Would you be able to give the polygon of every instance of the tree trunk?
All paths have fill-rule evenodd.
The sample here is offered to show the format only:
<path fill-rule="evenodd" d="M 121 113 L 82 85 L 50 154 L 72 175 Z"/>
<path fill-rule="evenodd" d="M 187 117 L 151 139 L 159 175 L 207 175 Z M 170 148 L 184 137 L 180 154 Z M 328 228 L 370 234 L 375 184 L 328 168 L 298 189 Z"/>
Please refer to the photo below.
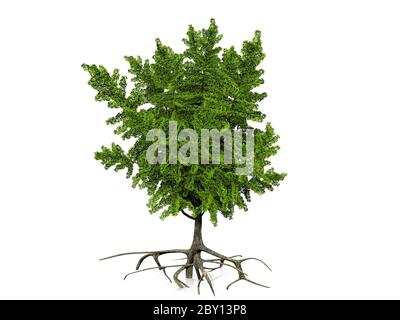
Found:
<path fill-rule="evenodd" d="M 199 215 L 199 216 L 195 218 L 195 222 L 194 229 L 192 245 L 191 245 L 189 254 L 188 255 L 187 263 L 189 264 L 193 264 L 194 256 L 198 253 L 200 252 L 204 245 L 203 243 L 202 236 L 202 215 Z M 192 278 L 193 274 L 193 266 L 191 266 L 186 268 L 186 278 Z"/>

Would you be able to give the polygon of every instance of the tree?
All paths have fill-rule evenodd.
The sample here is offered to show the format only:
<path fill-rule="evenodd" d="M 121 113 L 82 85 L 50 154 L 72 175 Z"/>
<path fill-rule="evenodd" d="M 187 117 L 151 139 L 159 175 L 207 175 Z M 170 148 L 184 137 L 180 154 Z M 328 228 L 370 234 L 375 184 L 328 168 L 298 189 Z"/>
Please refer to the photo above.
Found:
<path fill-rule="evenodd" d="M 262 77 L 264 71 L 258 67 L 265 57 L 262 49 L 261 32 L 256 31 L 252 40 L 244 42 L 240 52 L 233 47 L 223 50 L 218 44 L 222 37 L 215 22 L 212 18 L 207 29 L 195 30 L 193 26 L 189 26 L 187 37 L 183 39 L 186 49 L 183 53 L 177 53 L 157 39 L 155 52 L 152 60 L 144 60 L 140 57 L 129 56 L 125 57 L 130 66 L 129 72 L 132 76 L 133 89 L 127 92 L 127 77 L 121 75 L 117 68 L 111 74 L 102 66 L 82 64 L 83 68 L 90 74 L 89 84 L 97 91 L 96 101 L 107 101 L 109 107 L 118 112 L 105 123 L 116 126 L 114 133 L 132 142 L 130 150 L 125 151 L 115 143 L 95 153 L 95 159 L 100 160 L 106 169 L 113 167 L 115 171 L 126 170 L 126 177 L 132 179 L 133 186 L 146 189 L 149 196 L 148 206 L 151 213 L 161 212 L 161 219 L 181 214 L 194 221 L 193 241 L 189 249 L 179 249 L 143 252 L 131 252 L 105 258 L 106 259 L 128 254 L 143 254 L 134 273 L 159 268 L 167 277 L 166 268 L 178 267 L 172 279 L 180 287 L 188 286 L 177 277 L 183 270 L 190 279 L 195 269 L 200 284 L 205 279 L 214 293 L 209 276 L 210 272 L 223 266 L 233 268 L 238 274 L 238 279 L 228 286 L 240 280 L 256 283 L 248 279 L 242 268 L 242 262 L 253 259 L 265 263 L 256 258 L 241 258 L 237 256 L 227 256 L 214 251 L 205 246 L 201 233 L 203 216 L 208 212 L 211 223 L 217 226 L 218 216 L 231 219 L 236 208 L 246 210 L 252 193 L 262 194 L 267 190 L 272 191 L 286 175 L 272 169 L 269 158 L 278 152 L 278 138 L 269 122 L 264 130 L 253 128 L 248 121 L 263 122 L 265 116 L 259 109 L 259 103 L 266 97 L 266 93 L 253 90 L 264 83 Z M 183 160 L 184 156 L 173 157 L 175 150 L 185 145 L 187 139 L 176 139 L 170 132 L 172 121 L 179 132 L 188 127 L 200 136 L 204 129 L 237 132 L 251 129 L 253 140 L 253 164 L 250 171 L 238 175 L 238 169 L 243 167 L 243 162 L 224 163 L 225 152 L 216 157 L 223 161 L 215 165 L 208 156 L 202 157 L 205 163 L 193 163 Z M 156 128 L 168 133 L 161 144 L 168 144 L 168 156 L 165 151 L 153 150 L 161 157 L 157 163 L 148 163 L 148 150 L 155 142 L 148 139 L 148 132 Z M 186 263 L 177 265 L 162 266 L 158 257 L 171 253 L 185 254 Z M 222 137 L 209 144 L 196 145 L 197 151 L 209 151 L 213 147 L 223 148 L 229 143 Z M 157 266 L 153 268 L 139 269 L 146 258 L 153 258 Z M 246 153 L 249 141 L 239 141 L 238 151 Z M 207 260 L 201 256 L 202 251 L 214 257 Z"/>

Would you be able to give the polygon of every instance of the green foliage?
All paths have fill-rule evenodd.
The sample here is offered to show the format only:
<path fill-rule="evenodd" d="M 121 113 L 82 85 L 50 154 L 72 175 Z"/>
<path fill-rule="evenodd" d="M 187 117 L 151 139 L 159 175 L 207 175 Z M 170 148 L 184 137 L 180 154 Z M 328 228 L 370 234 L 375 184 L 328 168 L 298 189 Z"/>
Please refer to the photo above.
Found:
<path fill-rule="evenodd" d="M 132 147 L 126 152 L 119 146 L 113 143 L 111 148 L 104 147 L 94 155 L 107 168 L 115 167 L 115 171 L 126 169 L 128 178 L 132 179 L 133 187 L 146 188 L 150 198 L 148 204 L 151 214 L 162 210 L 161 218 L 178 214 L 181 210 L 188 209 L 195 216 L 208 212 L 212 223 L 216 225 L 218 212 L 227 218 L 232 218 L 235 207 L 247 210 L 246 202 L 251 201 L 251 191 L 261 194 L 268 190 L 272 191 L 286 175 L 275 172 L 268 158 L 277 153 L 279 148 L 276 144 L 278 137 L 269 123 L 264 130 L 255 129 L 255 156 L 253 173 L 246 175 L 239 175 L 234 172 L 238 164 L 226 165 L 177 163 L 179 164 L 149 164 L 146 159 L 146 151 L 151 142 L 146 141 L 146 135 L 149 130 L 158 128 L 168 132 L 168 124 L 171 119 L 178 122 L 178 131 L 189 127 L 199 132 L 203 128 L 215 128 L 250 129 L 249 120 L 262 122 L 266 116 L 257 108 L 259 104 L 266 96 L 266 92 L 258 93 L 253 90 L 263 83 L 263 70 L 258 67 L 265 56 L 262 47 L 260 31 L 256 31 L 252 40 L 244 42 L 240 52 L 233 47 L 223 50 L 218 44 L 222 37 L 213 18 L 207 29 L 196 30 L 190 25 L 185 40 L 186 50 L 182 53 L 176 53 L 156 38 L 156 50 L 152 60 L 143 60 L 139 57 L 125 57 L 130 66 L 129 72 L 132 76 L 133 88 L 130 92 L 126 92 L 127 78 L 120 75 L 119 69 L 110 73 L 102 66 L 83 64 L 83 68 L 90 74 L 89 84 L 97 91 L 96 100 L 107 102 L 109 107 L 117 110 L 116 115 L 107 120 L 107 124 L 115 125 L 115 133 L 125 139 L 131 139 Z M 138 108 L 145 104 L 151 104 L 150 108 Z"/>

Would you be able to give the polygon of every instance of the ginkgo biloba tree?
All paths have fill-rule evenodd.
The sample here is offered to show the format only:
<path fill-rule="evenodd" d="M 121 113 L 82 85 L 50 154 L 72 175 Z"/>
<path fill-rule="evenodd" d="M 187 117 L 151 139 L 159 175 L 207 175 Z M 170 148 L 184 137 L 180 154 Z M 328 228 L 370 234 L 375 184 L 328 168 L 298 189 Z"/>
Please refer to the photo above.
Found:
<path fill-rule="evenodd" d="M 246 202 L 250 202 L 252 192 L 262 194 L 267 190 L 271 191 L 285 178 L 285 173 L 277 173 L 271 166 L 270 157 L 277 153 L 279 148 L 277 144 L 278 138 L 269 122 L 263 130 L 252 127 L 249 121 L 264 122 L 265 116 L 259 109 L 259 104 L 267 95 L 253 90 L 263 83 L 263 70 L 259 67 L 265 56 L 262 47 L 260 31 L 256 31 L 252 40 L 243 42 L 240 52 L 233 47 L 223 50 L 218 44 L 222 37 L 213 18 L 208 28 L 196 30 L 190 25 L 185 39 L 186 50 L 182 53 L 177 53 L 157 39 L 155 53 L 151 60 L 143 60 L 139 57 L 129 56 L 125 57 L 130 66 L 129 71 L 133 87 L 128 93 L 127 86 L 128 78 L 115 69 L 111 74 L 102 66 L 83 64 L 83 68 L 90 74 L 89 84 L 97 91 L 96 101 L 107 101 L 108 107 L 116 110 L 116 114 L 107 120 L 107 124 L 116 126 L 114 133 L 131 142 L 131 147 L 127 150 L 114 143 L 109 147 L 104 146 L 94 155 L 107 169 L 126 170 L 126 177 L 132 179 L 133 187 L 145 188 L 149 196 L 148 206 L 151 213 L 161 212 L 161 218 L 182 215 L 194 221 L 193 241 L 190 248 L 153 251 L 121 253 L 104 259 L 131 254 L 143 254 L 133 273 L 154 269 L 162 270 L 169 280 L 166 269 L 177 268 L 172 280 L 180 287 L 188 286 L 177 277 L 185 270 L 186 278 L 192 278 L 194 269 L 198 278 L 198 289 L 203 280 L 207 281 L 214 294 L 209 273 L 226 265 L 238 272 L 238 278 L 226 288 L 241 279 L 259 285 L 247 277 L 242 266 L 245 261 L 256 260 L 268 267 L 261 259 L 229 256 L 211 250 L 204 244 L 202 236 L 202 217 L 207 214 L 215 226 L 220 216 L 231 219 L 236 208 L 247 210 Z M 178 156 L 171 162 L 171 143 L 174 138 L 176 150 L 187 142 L 172 136 L 170 130 L 172 120 L 178 131 L 189 128 L 200 135 L 203 129 L 239 131 L 252 129 L 252 169 L 239 174 L 237 169 L 243 167 L 243 162 L 223 163 L 225 153 L 218 156 L 222 161 L 218 164 L 207 160 L 201 163 L 184 161 Z M 155 129 L 166 131 L 164 146 L 168 147 L 157 163 L 149 163 L 148 151 L 154 142 L 148 139 L 148 133 Z M 158 257 L 172 253 L 185 254 L 184 264 L 162 265 Z M 223 137 L 213 141 L 205 147 L 207 152 L 217 144 L 221 148 L 225 147 L 226 141 Z M 143 261 L 148 258 L 154 259 L 155 267 L 140 269 Z M 248 139 L 240 142 L 240 151 L 248 152 Z M 195 144 L 200 151 L 204 151 L 204 144 Z M 210 255 L 208 259 L 202 257 L 202 253 Z"/>

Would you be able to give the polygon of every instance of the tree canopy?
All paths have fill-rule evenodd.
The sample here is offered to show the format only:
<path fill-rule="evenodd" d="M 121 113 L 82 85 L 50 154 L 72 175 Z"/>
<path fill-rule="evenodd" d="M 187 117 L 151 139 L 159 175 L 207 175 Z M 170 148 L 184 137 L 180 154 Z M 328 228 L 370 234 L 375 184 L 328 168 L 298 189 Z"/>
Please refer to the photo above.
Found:
<path fill-rule="evenodd" d="M 250 201 L 252 192 L 262 194 L 267 190 L 271 191 L 285 178 L 285 173 L 277 173 L 271 165 L 270 159 L 278 150 L 278 136 L 269 122 L 263 130 L 251 127 L 249 121 L 263 122 L 266 116 L 259 109 L 259 104 L 266 96 L 266 92 L 256 92 L 256 88 L 263 84 L 263 70 L 259 67 L 265 56 L 263 52 L 260 31 L 256 31 L 252 40 L 244 41 L 240 52 L 233 47 L 222 49 L 218 45 L 222 37 L 213 18 L 208 27 L 197 31 L 193 26 L 189 26 L 186 38 L 182 39 L 187 49 L 179 54 L 156 38 L 156 51 L 151 59 L 144 60 L 138 56 L 126 56 L 134 89 L 127 91 L 128 77 L 120 74 L 118 68 L 110 72 L 103 66 L 83 64 L 83 68 L 90 74 L 89 84 L 97 91 L 96 101 L 107 101 L 109 108 L 115 109 L 116 114 L 107 120 L 107 124 L 115 126 L 114 133 L 123 139 L 131 141 L 131 146 L 127 151 L 115 143 L 108 147 L 103 146 L 94 156 L 108 169 L 113 167 L 115 171 L 126 170 L 126 177 L 132 180 L 133 187 L 145 188 L 149 196 L 148 206 L 151 213 L 161 212 L 161 218 L 178 215 L 183 210 L 190 210 L 193 217 L 209 212 L 211 223 L 217 224 L 218 213 L 227 218 L 232 218 L 235 208 L 247 210 L 246 203 Z M 236 130 L 254 129 L 254 166 L 252 171 L 247 174 L 238 174 L 234 171 L 241 164 L 196 164 L 183 162 L 150 164 L 146 158 L 146 151 L 152 143 L 146 139 L 147 132 L 155 128 L 168 132 L 170 121 L 176 121 L 178 130 L 190 128 L 199 133 L 201 129 Z"/>

